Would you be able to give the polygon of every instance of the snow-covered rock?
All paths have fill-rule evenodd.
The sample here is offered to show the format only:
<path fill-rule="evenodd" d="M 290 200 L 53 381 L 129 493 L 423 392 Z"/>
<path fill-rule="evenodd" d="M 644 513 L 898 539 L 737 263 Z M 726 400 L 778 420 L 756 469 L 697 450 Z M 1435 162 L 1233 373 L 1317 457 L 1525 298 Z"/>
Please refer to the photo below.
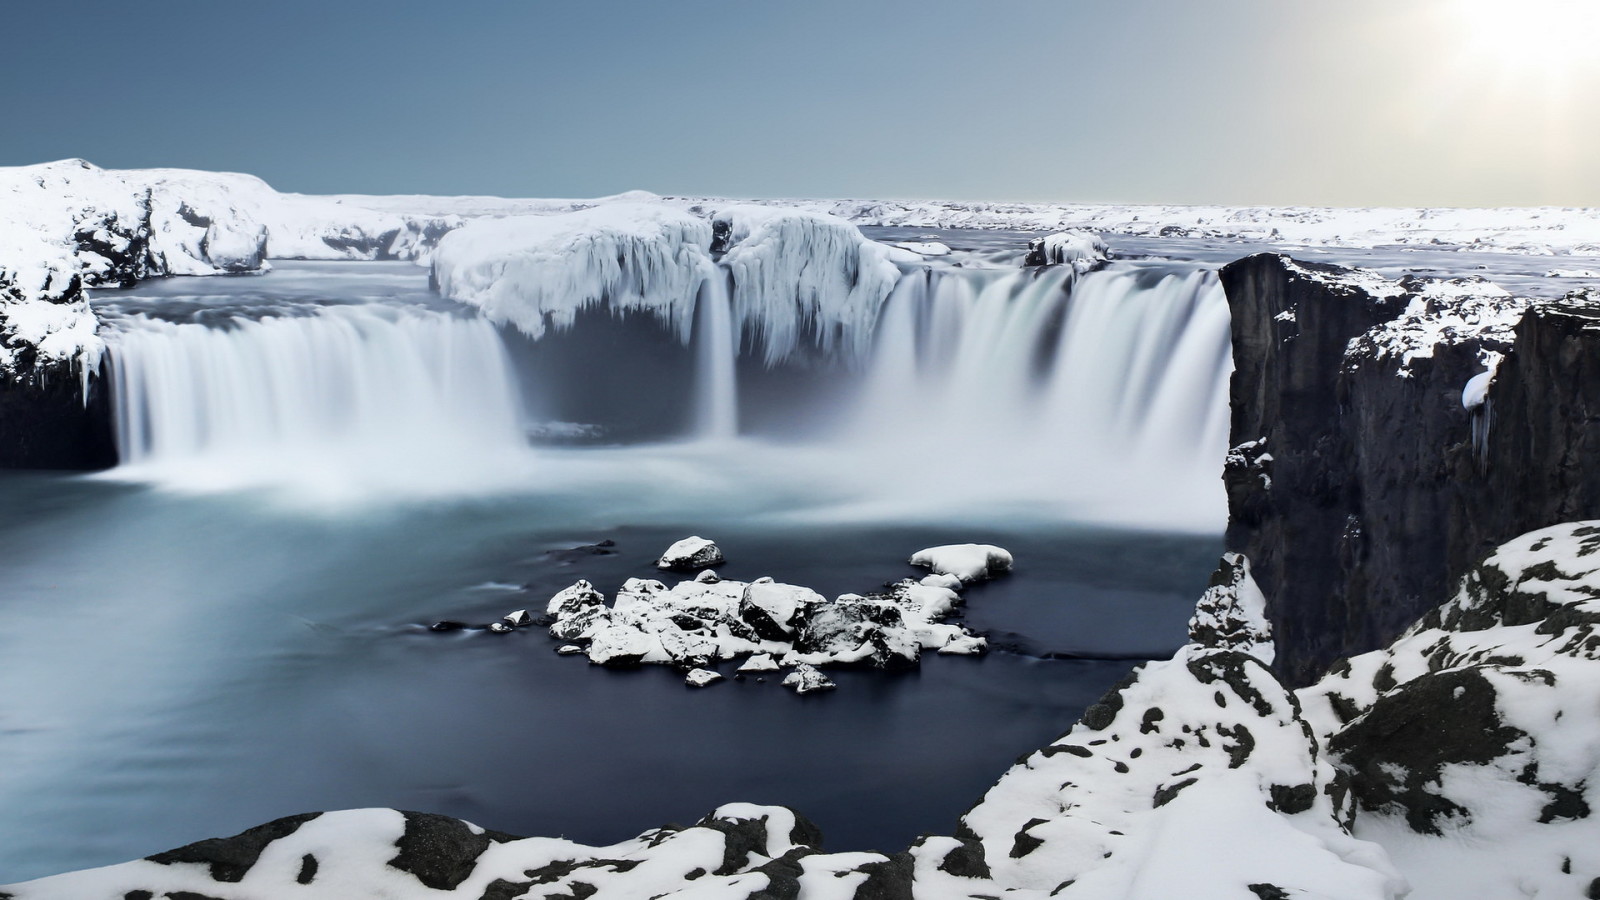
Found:
<path fill-rule="evenodd" d="M 1458 594 L 1385 649 L 1353 658 L 1312 687 L 1290 693 L 1268 669 L 1272 640 L 1246 559 L 1226 555 L 1191 621 L 1191 641 L 1170 658 L 1141 665 L 1088 710 L 1065 735 L 1020 760 L 963 817 L 955 836 L 924 836 L 901 854 L 821 853 L 816 829 L 786 809 L 732 803 L 689 829 L 664 828 L 605 849 L 542 838 L 518 839 L 440 817 L 378 809 L 302 816 L 129 863 L 0 888 L 14 900 L 60 900 L 90 896 L 270 896 L 276 899 L 579 896 L 597 899 L 712 895 L 737 900 L 787 898 L 939 900 L 1007 896 L 1025 900 L 1164 900 L 1169 897 L 1370 900 L 1589 896 L 1600 873 L 1600 676 L 1600 521 L 1537 530 L 1502 546 L 1463 581 Z M 800 662 L 783 682 L 803 694 L 832 686 L 824 672 Z M 700 606 L 729 608 L 738 593 L 696 584 Z M 771 671 L 771 655 L 753 656 L 740 671 Z M 635 586 L 635 593 L 655 603 L 675 590 Z"/>
<path fill-rule="evenodd" d="M 685 676 L 685 683 L 692 687 L 704 687 L 721 680 L 725 677 L 712 670 L 700 668 L 693 668 Z"/>
<path fill-rule="evenodd" d="M 801 663 L 783 678 L 782 685 L 790 688 L 801 695 L 813 692 L 836 689 L 836 684 L 822 672 L 810 665 Z"/>
<path fill-rule="evenodd" d="M 778 671 L 780 666 L 770 653 L 760 653 L 751 656 L 738 667 L 737 671 L 741 673 L 757 673 Z"/>
<path fill-rule="evenodd" d="M 603 606 L 606 598 L 586 580 L 580 579 L 571 586 L 553 595 L 546 606 L 546 614 L 558 617 L 569 617 L 584 610 Z"/>
<path fill-rule="evenodd" d="M 1600 752 L 1600 522 L 1578 522 L 1534 531 L 1504 544 L 1464 578 L 1455 597 L 1427 616 L 1386 649 L 1354 657 L 1298 695 L 1308 719 L 1341 768 L 1349 772 L 1357 835 L 1381 842 L 1414 885 L 1417 900 L 1471 896 L 1586 896 L 1600 876 Z"/>
<path fill-rule="evenodd" d="M 959 625 L 943 621 L 960 605 L 961 597 L 953 588 L 906 579 L 872 595 L 844 594 L 831 601 L 811 589 L 762 577 L 749 582 L 698 577 L 670 586 L 655 579 L 628 578 L 617 591 L 612 606 L 585 580 L 554 595 L 547 607 L 552 638 L 584 647 L 591 661 L 606 665 L 667 664 L 687 670 L 721 660 L 747 658 L 738 671 L 767 672 L 780 667 L 846 665 L 882 668 L 916 665 L 923 650 L 962 655 L 982 653 L 987 641 Z M 689 553 L 704 548 L 692 543 L 682 548 Z"/>
<path fill-rule="evenodd" d="M 1098 235 L 1082 232 L 1059 232 L 1030 240 L 1024 264 L 1032 266 L 1057 265 L 1069 265 L 1080 274 L 1088 272 L 1105 264 L 1109 258 L 1109 247 Z"/>
<path fill-rule="evenodd" d="M 964 583 L 979 581 L 1010 570 L 1013 564 L 1013 558 L 1009 552 L 996 546 L 980 544 L 939 545 L 918 551 L 909 560 L 911 565 L 928 568 L 938 575 L 954 576 Z"/>
<path fill-rule="evenodd" d="M 666 570 L 685 571 L 706 570 L 710 567 L 724 564 L 726 560 L 720 548 L 711 540 L 697 536 L 692 536 L 673 543 L 656 562 L 657 568 Z"/>
<path fill-rule="evenodd" d="M 1197 605 L 1189 624 L 1190 641 L 1209 648 L 1238 650 L 1270 665 L 1276 656 L 1271 627 L 1266 615 L 1266 600 L 1250 574 L 1249 561 L 1240 553 L 1226 553 Z"/>

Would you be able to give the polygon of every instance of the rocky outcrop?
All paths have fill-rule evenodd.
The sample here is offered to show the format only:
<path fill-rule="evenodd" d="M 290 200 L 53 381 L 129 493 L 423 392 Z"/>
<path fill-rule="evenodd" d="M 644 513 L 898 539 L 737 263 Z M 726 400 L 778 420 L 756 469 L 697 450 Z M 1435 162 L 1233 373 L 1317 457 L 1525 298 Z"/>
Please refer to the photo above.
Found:
<path fill-rule="evenodd" d="M 1390 282 L 1374 275 L 1265 253 L 1230 264 L 1220 273 L 1233 315 L 1232 445 L 1225 472 L 1230 510 L 1227 547 L 1248 557 L 1265 595 L 1278 640 L 1277 670 L 1292 684 L 1309 684 L 1337 659 L 1383 646 L 1431 607 L 1465 571 L 1495 545 L 1533 528 L 1600 514 L 1600 480 L 1583 455 L 1600 437 L 1590 411 L 1600 411 L 1600 335 L 1585 297 L 1533 307 L 1478 279 Z M 1492 377 L 1482 403 L 1463 403 L 1466 387 Z"/>
<path fill-rule="evenodd" d="M 70 363 L 29 364 L 23 377 L 0 377 L 0 468 L 95 470 L 116 465 L 117 455 L 110 398 L 101 369 L 94 372 L 86 380 Z"/>

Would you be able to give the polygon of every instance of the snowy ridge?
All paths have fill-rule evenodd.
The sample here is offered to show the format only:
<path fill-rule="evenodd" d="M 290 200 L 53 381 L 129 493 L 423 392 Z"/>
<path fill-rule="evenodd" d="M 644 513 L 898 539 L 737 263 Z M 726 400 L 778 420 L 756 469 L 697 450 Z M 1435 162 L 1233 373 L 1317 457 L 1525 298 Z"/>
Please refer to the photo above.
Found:
<path fill-rule="evenodd" d="M 1369 247 L 1388 245 L 1457 246 L 1466 250 L 1552 255 L 1592 255 L 1600 252 L 1600 211 L 1582 208 L 1353 208 L 1004 203 L 939 201 L 805 200 L 756 200 L 761 203 L 830 213 L 858 224 L 922 228 L 966 228 L 1047 231 L 1079 231 L 1152 237 L 1174 236 L 1326 246 Z"/>

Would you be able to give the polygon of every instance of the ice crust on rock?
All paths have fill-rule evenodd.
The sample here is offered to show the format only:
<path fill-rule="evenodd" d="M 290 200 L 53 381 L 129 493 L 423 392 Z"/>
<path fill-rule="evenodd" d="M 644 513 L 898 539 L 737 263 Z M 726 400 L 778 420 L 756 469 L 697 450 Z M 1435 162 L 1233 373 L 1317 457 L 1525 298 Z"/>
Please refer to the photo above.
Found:
<path fill-rule="evenodd" d="M 726 560 L 720 548 L 711 540 L 697 536 L 692 536 L 673 543 L 656 562 L 656 567 L 665 570 L 684 571 L 709 570 L 710 567 L 724 564 Z"/>
<path fill-rule="evenodd" d="M 840 335 L 850 344 L 840 349 L 859 359 L 869 348 L 881 307 L 901 275 L 886 246 L 864 238 L 854 224 L 831 214 L 756 205 L 736 205 L 719 208 L 712 216 L 718 235 L 725 235 L 726 250 L 720 261 L 731 277 L 733 306 L 740 324 L 758 336 L 769 364 L 781 361 L 795 351 L 805 330 L 824 352 L 832 350 Z"/>
<path fill-rule="evenodd" d="M 910 564 L 931 569 L 935 575 L 952 576 L 964 583 L 979 581 L 1010 570 L 1013 563 L 1012 555 L 1007 551 L 994 545 L 974 544 L 959 544 L 933 547 L 920 550 L 909 559 Z"/>
<path fill-rule="evenodd" d="M 445 297 L 480 307 L 493 321 L 510 323 L 536 339 L 550 327 L 570 328 L 580 310 L 607 302 L 613 310 L 635 309 L 653 313 L 687 339 L 700 286 L 714 271 L 709 254 L 712 227 L 705 219 L 662 204 L 616 203 L 555 215 L 475 220 L 444 236 L 433 254 L 430 280 Z"/>
<path fill-rule="evenodd" d="M 806 337 L 827 352 L 843 334 L 852 343 L 843 349 L 859 355 L 867 350 L 881 306 L 901 274 L 885 246 L 864 238 L 853 224 L 828 214 L 738 204 L 720 209 L 708 220 L 669 203 L 614 202 L 570 212 L 473 221 L 443 237 L 432 257 L 432 282 L 446 297 L 481 307 L 493 320 L 509 322 L 536 339 L 551 327 L 569 327 L 580 309 L 604 304 L 614 312 L 640 310 L 653 314 L 687 341 L 702 287 L 713 279 L 727 278 L 737 325 L 762 343 L 769 364 L 787 358 Z"/>
<path fill-rule="evenodd" d="M 1049 265 L 1068 265 L 1081 274 L 1099 267 L 1109 260 L 1109 246 L 1098 235 L 1082 232 L 1058 232 L 1030 240 L 1025 264 L 1038 266 Z"/>

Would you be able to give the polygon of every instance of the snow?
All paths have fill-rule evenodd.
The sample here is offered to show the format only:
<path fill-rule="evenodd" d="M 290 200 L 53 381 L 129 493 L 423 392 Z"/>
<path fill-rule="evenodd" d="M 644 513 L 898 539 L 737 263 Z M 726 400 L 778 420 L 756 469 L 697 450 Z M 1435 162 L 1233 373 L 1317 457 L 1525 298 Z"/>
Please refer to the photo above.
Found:
<path fill-rule="evenodd" d="M 787 809 L 729 803 L 694 827 L 658 829 L 609 847 L 589 847 L 558 839 L 501 837 L 450 819 L 432 824 L 482 843 L 453 868 L 452 884 L 424 885 L 408 870 L 404 846 L 412 815 L 378 809 L 325 813 L 266 843 L 255 862 L 230 886 L 221 888 L 205 864 L 144 860 L 2 888 L 17 900 L 180 893 L 310 899 L 487 897 L 497 879 L 510 897 L 537 883 L 537 895 L 607 898 L 792 896 L 795 884 L 811 898 L 847 900 L 866 895 L 938 900 L 1009 896 L 1022 900 L 1320 897 L 1341 900 L 1492 900 L 1515 896 L 1587 897 L 1600 868 L 1600 735 L 1600 535 L 1600 522 L 1579 522 L 1535 531 L 1504 544 L 1462 582 L 1457 594 L 1383 650 L 1356 657 L 1310 688 L 1289 692 L 1266 667 L 1273 652 L 1262 596 L 1242 555 L 1225 555 L 1191 622 L 1191 641 L 1169 659 L 1143 664 L 1090 708 L 1067 733 L 1013 765 L 963 817 L 957 836 L 922 837 L 892 864 L 882 853 L 819 853 L 814 829 Z M 769 579 L 674 587 L 635 578 L 618 591 L 644 610 L 671 603 L 706 611 L 732 603 L 749 587 L 789 588 Z M 816 666 L 799 661 L 782 681 L 802 694 L 833 686 Z M 946 588 L 906 581 L 900 603 L 909 610 L 913 596 L 936 609 Z M 771 672 L 779 664 L 764 650 L 739 667 L 741 672 Z M 687 684 L 708 683 L 719 677 L 709 666 L 690 669 Z M 317 861 L 314 878 L 301 879 L 307 854 Z M 562 602 L 582 617 L 598 607 Z M 1382 740 L 1359 740 L 1363 728 L 1376 728 Z"/>
<path fill-rule="evenodd" d="M 819 670 L 810 665 L 801 663 L 783 679 L 782 685 L 790 688 L 800 695 L 814 692 L 836 689 L 836 684 Z"/>
<path fill-rule="evenodd" d="M 945 545 L 923 549 L 912 555 L 909 561 L 911 565 L 929 568 L 937 575 L 953 576 L 965 584 L 989 578 L 998 573 L 1009 571 L 1014 561 L 1009 552 L 996 546 L 983 544 Z"/>
<path fill-rule="evenodd" d="M 1492 369 L 1473 376 L 1467 383 L 1463 389 L 1461 397 L 1461 403 L 1464 409 L 1470 411 L 1478 409 L 1485 403 L 1489 386 L 1495 374 Z"/>
<path fill-rule="evenodd" d="M 1484 352 L 1499 354 L 1513 344 L 1515 327 L 1532 301 L 1512 296 L 1505 290 L 1477 276 L 1453 279 L 1421 279 L 1411 277 L 1379 287 L 1374 296 L 1407 296 L 1407 306 L 1399 316 L 1372 329 L 1351 341 L 1348 355 L 1354 359 L 1369 358 L 1380 360 L 1399 357 L 1399 374 L 1406 377 L 1414 360 L 1432 357 L 1439 346 L 1471 342 L 1479 344 Z M 1373 287 L 1363 280 L 1364 290 Z"/>
<path fill-rule="evenodd" d="M 1600 804 L 1600 683 L 1593 671 L 1600 654 L 1600 522 L 1576 522 L 1531 532 L 1504 544 L 1463 580 L 1455 597 L 1406 632 L 1388 648 L 1355 657 L 1320 682 L 1299 692 L 1299 699 L 1320 740 L 1350 756 L 1385 752 L 1338 743 L 1340 732 L 1360 732 L 1366 721 L 1391 708 L 1401 721 L 1427 708 L 1430 685 L 1457 685 L 1426 714 L 1445 718 L 1412 738 L 1396 732 L 1386 745 L 1404 750 L 1408 740 L 1419 742 L 1440 765 L 1436 775 L 1391 763 L 1380 766 L 1391 788 L 1423 810 L 1456 810 L 1431 819 L 1437 834 L 1418 830 L 1403 808 L 1363 809 L 1356 818 L 1356 834 L 1382 843 L 1413 885 L 1415 900 L 1525 896 L 1582 896 L 1600 872 L 1600 820 L 1588 814 Z M 1493 722 L 1459 726 L 1474 708 L 1491 712 Z M 1488 702 L 1471 700 L 1469 688 Z"/>

